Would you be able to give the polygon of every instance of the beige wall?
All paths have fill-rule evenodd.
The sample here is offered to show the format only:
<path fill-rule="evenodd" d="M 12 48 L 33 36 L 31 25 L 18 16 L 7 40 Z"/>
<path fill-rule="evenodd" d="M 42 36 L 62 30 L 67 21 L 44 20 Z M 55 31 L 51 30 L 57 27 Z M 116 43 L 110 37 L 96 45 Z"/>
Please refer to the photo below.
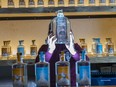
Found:
<path fill-rule="evenodd" d="M 22 40 L 21 39 L 25 40 L 24 45 L 25 43 L 26 53 L 27 54 L 29 54 L 30 50 L 31 40 L 34 39 L 36 40 L 36 43 L 38 47 L 38 50 L 40 46 L 45 43 L 45 40 L 47 36 L 48 28 L 48 27 L 50 20 L 17 20 L 13 20 L 11 21 L 0 21 L 0 48 L 3 44 L 3 41 L 6 40 L 11 40 L 11 42 L 10 44 L 12 47 L 13 54 L 15 54 L 17 50 L 18 42 L 18 40 Z M 114 42 L 116 46 L 116 42 L 116 25 L 116 18 L 104 18 L 100 19 L 70 19 L 75 38 L 75 42 L 79 43 L 79 38 L 85 38 L 88 45 L 89 51 L 91 51 L 91 46 L 93 36 L 94 37 L 100 37 L 101 39 L 102 44 L 104 45 L 105 39 L 107 37 L 111 37 L 113 42 Z M 1 51 L 0 49 L 0 53 L 1 55 Z"/>

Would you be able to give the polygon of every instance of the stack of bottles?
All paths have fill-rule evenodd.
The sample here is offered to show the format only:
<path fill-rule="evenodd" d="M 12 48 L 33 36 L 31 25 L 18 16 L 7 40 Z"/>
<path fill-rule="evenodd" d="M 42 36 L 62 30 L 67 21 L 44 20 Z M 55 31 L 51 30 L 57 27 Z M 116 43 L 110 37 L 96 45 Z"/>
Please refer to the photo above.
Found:
<path fill-rule="evenodd" d="M 85 52 L 88 56 L 89 54 L 91 55 L 92 53 L 92 56 L 102 57 L 103 56 L 113 56 L 115 55 L 114 50 L 114 43 L 112 42 L 112 38 L 106 38 L 106 41 L 104 45 L 104 49 L 103 46 L 103 45 L 100 40 L 102 39 L 98 38 L 92 38 L 91 52 L 88 52 L 88 48 L 87 44 L 85 40 L 85 38 L 81 38 L 79 39 L 80 43 L 80 47 L 84 50 L 85 50 Z M 1 56 L 6 58 L 11 56 L 12 58 L 12 50 L 10 44 L 11 41 L 9 40 L 7 41 L 3 41 L 3 45 L 4 44 L 1 48 Z M 24 44 L 24 40 L 19 40 L 19 44 L 17 48 L 17 53 L 22 53 L 22 56 L 26 56 L 27 55 L 26 52 Z M 32 40 L 32 45 L 30 45 L 30 53 L 31 57 L 33 57 L 37 56 L 37 45 L 35 43 L 36 40 Z M 55 42 L 59 44 L 65 43 L 67 42 L 68 43 L 69 36 L 67 36 L 68 37 L 64 39 L 66 40 L 62 39 L 60 41 L 60 37 L 57 36 L 58 40 Z M 67 27 L 66 25 L 65 27 Z M 56 33 L 58 33 L 57 31 Z M 68 35 L 68 33 L 66 34 Z"/>
<path fill-rule="evenodd" d="M 63 50 L 60 55 L 60 60 L 55 63 L 56 80 L 56 87 L 65 87 L 63 86 L 69 87 L 71 86 L 70 71 L 70 62 L 69 64 L 70 57 L 69 53 L 65 53 Z M 36 87 L 50 87 L 50 79 L 53 79 L 51 78 L 50 77 L 50 65 L 49 63 L 45 61 L 45 54 L 44 52 L 40 52 L 39 57 L 40 62 L 39 60 L 39 62 L 35 63 L 35 81 Z M 89 86 L 87 87 L 91 86 L 91 77 L 90 62 L 88 61 L 86 61 L 86 54 L 84 50 L 83 50 L 81 54 L 81 58 L 79 62 L 78 60 L 75 65 L 76 66 L 75 71 L 76 69 L 76 87 L 85 86 Z M 28 81 L 27 72 L 27 64 L 23 63 L 22 57 L 22 53 L 17 53 L 17 63 L 13 64 L 12 67 L 13 86 L 14 87 L 27 87 L 28 82 L 26 81 Z"/>
<path fill-rule="evenodd" d="M 55 7 L 64 6 L 62 7 L 69 6 L 106 6 L 115 5 L 115 0 L 107 0 L 109 1 L 105 0 L 66 0 L 68 1 L 62 0 L 20 0 L 17 2 L 19 3 L 15 2 L 15 0 L 7 0 L 5 4 L 9 7 L 13 7 L 11 8 L 16 7 L 17 4 L 18 6 L 19 7 L 37 7 L 35 6 L 40 7 Z M 5 0 L 1 0 L 1 7 L 4 7 L 3 1 Z"/>
<path fill-rule="evenodd" d="M 91 53 L 90 54 L 92 54 L 92 56 L 102 57 L 103 56 L 114 56 L 115 52 L 114 54 L 114 43 L 113 43 L 111 38 L 106 38 L 106 42 L 105 43 L 104 48 L 103 50 L 103 45 L 100 40 L 100 38 L 92 38 L 93 42 L 92 40 Z M 89 54 L 88 52 L 87 43 L 86 43 L 84 38 L 79 39 L 80 41 L 80 45 L 83 50 L 85 50 L 86 54 Z"/>

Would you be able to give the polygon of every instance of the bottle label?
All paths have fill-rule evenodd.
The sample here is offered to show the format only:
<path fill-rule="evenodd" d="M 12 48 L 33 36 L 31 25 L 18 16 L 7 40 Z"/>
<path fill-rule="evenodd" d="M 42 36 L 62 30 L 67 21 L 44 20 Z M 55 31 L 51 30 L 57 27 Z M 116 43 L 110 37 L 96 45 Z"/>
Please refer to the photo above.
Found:
<path fill-rule="evenodd" d="M 69 67 L 67 66 L 58 66 L 58 70 L 57 74 L 58 72 L 57 77 L 57 82 L 58 86 L 63 86 L 70 85 L 70 81 L 69 77 L 70 79 L 69 74 Z"/>
<path fill-rule="evenodd" d="M 108 45 L 108 53 L 113 54 L 114 53 L 114 49 L 113 45 Z"/>
<path fill-rule="evenodd" d="M 2 48 L 2 56 L 8 56 L 7 48 Z"/>
<path fill-rule="evenodd" d="M 97 46 L 97 52 L 98 54 L 102 54 L 103 50 L 102 51 L 102 46 L 103 45 L 99 44 Z"/>
<path fill-rule="evenodd" d="M 20 87 L 18 86 L 22 87 L 24 84 L 24 80 L 25 82 L 24 77 L 24 68 L 17 68 L 13 69 L 13 85 L 17 87 Z"/>
<path fill-rule="evenodd" d="M 36 81 L 37 85 L 38 86 L 48 86 L 49 84 L 49 68 L 47 67 L 37 67 L 36 70 L 36 79 L 37 83 Z"/>
<path fill-rule="evenodd" d="M 91 75 L 90 72 L 91 74 L 90 70 L 90 66 L 80 66 L 79 69 L 79 85 L 90 85 L 91 79 Z"/>
<path fill-rule="evenodd" d="M 31 55 L 37 55 L 37 47 L 31 47 L 31 53 L 30 51 Z"/>
<path fill-rule="evenodd" d="M 17 53 L 22 53 L 23 56 L 24 54 L 24 47 L 18 47 L 17 51 L 19 52 Z"/>
<path fill-rule="evenodd" d="M 56 37 L 58 42 L 61 43 L 65 43 L 67 40 L 67 28 L 66 19 L 63 17 L 59 18 L 61 17 L 58 17 L 57 20 L 56 24 L 57 22 L 56 26 L 57 24 L 56 29 L 57 27 L 56 33 Z"/>

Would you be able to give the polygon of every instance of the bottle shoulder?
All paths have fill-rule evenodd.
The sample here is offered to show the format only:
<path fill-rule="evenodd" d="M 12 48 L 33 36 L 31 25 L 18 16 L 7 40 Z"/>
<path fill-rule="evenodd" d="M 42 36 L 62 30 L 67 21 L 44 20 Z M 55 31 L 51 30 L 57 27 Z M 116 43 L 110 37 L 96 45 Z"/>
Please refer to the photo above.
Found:
<path fill-rule="evenodd" d="M 22 68 L 28 65 L 25 63 L 14 63 L 13 65 L 12 63 L 12 67 L 18 68 Z"/>
<path fill-rule="evenodd" d="M 90 61 L 80 60 L 81 61 L 77 61 L 76 64 L 83 65 L 90 65 Z"/>
<path fill-rule="evenodd" d="M 41 64 L 49 65 L 49 62 L 38 62 L 34 64 L 37 65 L 43 65 Z"/>
<path fill-rule="evenodd" d="M 54 64 L 61 65 L 69 65 L 71 64 L 67 61 L 58 61 Z"/>

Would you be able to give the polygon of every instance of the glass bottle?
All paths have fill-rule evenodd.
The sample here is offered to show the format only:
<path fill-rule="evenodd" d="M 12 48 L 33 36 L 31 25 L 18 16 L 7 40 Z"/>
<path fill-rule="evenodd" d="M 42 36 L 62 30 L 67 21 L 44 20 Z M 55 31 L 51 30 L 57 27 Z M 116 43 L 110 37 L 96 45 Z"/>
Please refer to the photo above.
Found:
<path fill-rule="evenodd" d="M 58 4 L 61 5 L 59 4 L 64 4 L 64 0 L 58 0 Z"/>
<path fill-rule="evenodd" d="M 11 53 L 11 50 L 10 41 L 11 40 L 7 41 L 7 46 L 8 54 L 10 57 Z"/>
<path fill-rule="evenodd" d="M 105 47 L 105 54 L 109 56 L 114 56 L 114 42 L 113 44 L 111 38 L 106 38 Z"/>
<path fill-rule="evenodd" d="M 1 49 L 1 53 L 3 57 L 9 57 L 11 54 L 11 46 L 9 45 L 10 43 L 10 41 L 3 41 L 4 44 Z"/>
<path fill-rule="evenodd" d="M 12 77 L 13 83 L 13 87 L 27 87 L 27 65 L 25 62 L 24 64 L 22 59 L 23 59 L 22 57 L 22 53 L 17 53 L 17 62 L 16 63 L 12 65 Z"/>
<path fill-rule="evenodd" d="M 54 0 L 49 0 L 48 3 L 48 5 L 54 5 Z"/>
<path fill-rule="evenodd" d="M 79 39 L 81 44 L 80 45 L 83 50 L 85 50 L 85 51 L 87 55 L 88 50 L 87 52 L 87 43 L 86 45 L 85 40 L 86 39 L 83 38 Z"/>
<path fill-rule="evenodd" d="M 7 48 L 6 41 L 3 41 L 3 45 L 4 44 L 1 49 L 1 53 L 3 57 L 7 57 L 8 55 Z"/>
<path fill-rule="evenodd" d="M 34 5 L 35 4 L 34 0 L 29 0 L 29 5 Z"/>
<path fill-rule="evenodd" d="M 45 56 L 44 52 L 40 52 L 39 57 L 40 61 L 35 64 L 35 73 L 36 83 L 37 87 L 50 87 L 50 67 L 48 62 L 45 62 Z"/>
<path fill-rule="evenodd" d="M 19 44 L 17 48 L 17 53 L 22 53 L 22 56 L 26 55 L 25 54 L 25 49 L 24 51 L 25 48 L 23 44 L 24 42 L 24 40 L 19 40 Z"/>
<path fill-rule="evenodd" d="M 95 55 L 97 54 L 97 43 L 96 38 L 93 38 L 92 47 L 92 54 Z"/>
<path fill-rule="evenodd" d="M 90 62 L 86 60 L 86 55 L 84 50 L 82 50 L 81 57 L 80 61 L 77 61 L 76 64 L 76 87 L 87 87 L 85 86 L 90 87 L 91 85 L 91 73 Z"/>
<path fill-rule="evenodd" d="M 19 0 L 19 6 L 20 6 L 24 5 L 25 7 L 25 1 L 23 0 Z"/>
<path fill-rule="evenodd" d="M 57 39 L 56 44 L 64 44 L 68 42 L 69 42 L 69 35 L 71 30 L 70 25 L 70 23 L 67 17 L 64 16 L 63 11 L 64 10 L 58 10 L 57 13 L 57 17 L 54 18 L 50 23 L 51 28 L 50 31 L 51 31 L 53 35 L 55 35 Z"/>
<path fill-rule="evenodd" d="M 69 0 L 69 4 L 74 4 L 76 2 L 73 0 Z"/>
<path fill-rule="evenodd" d="M 37 54 L 37 47 L 35 43 L 35 40 L 32 40 L 32 45 L 30 47 L 30 52 L 31 56 L 36 56 Z"/>
<path fill-rule="evenodd" d="M 65 61 L 65 55 L 64 51 L 61 51 L 60 57 L 60 61 L 56 62 L 55 65 L 56 71 L 55 69 L 56 73 L 56 87 L 70 87 L 71 86 L 70 79 L 70 63 L 67 61 Z"/>
<path fill-rule="evenodd" d="M 44 1 L 42 0 L 38 0 L 38 5 L 44 5 Z"/>

